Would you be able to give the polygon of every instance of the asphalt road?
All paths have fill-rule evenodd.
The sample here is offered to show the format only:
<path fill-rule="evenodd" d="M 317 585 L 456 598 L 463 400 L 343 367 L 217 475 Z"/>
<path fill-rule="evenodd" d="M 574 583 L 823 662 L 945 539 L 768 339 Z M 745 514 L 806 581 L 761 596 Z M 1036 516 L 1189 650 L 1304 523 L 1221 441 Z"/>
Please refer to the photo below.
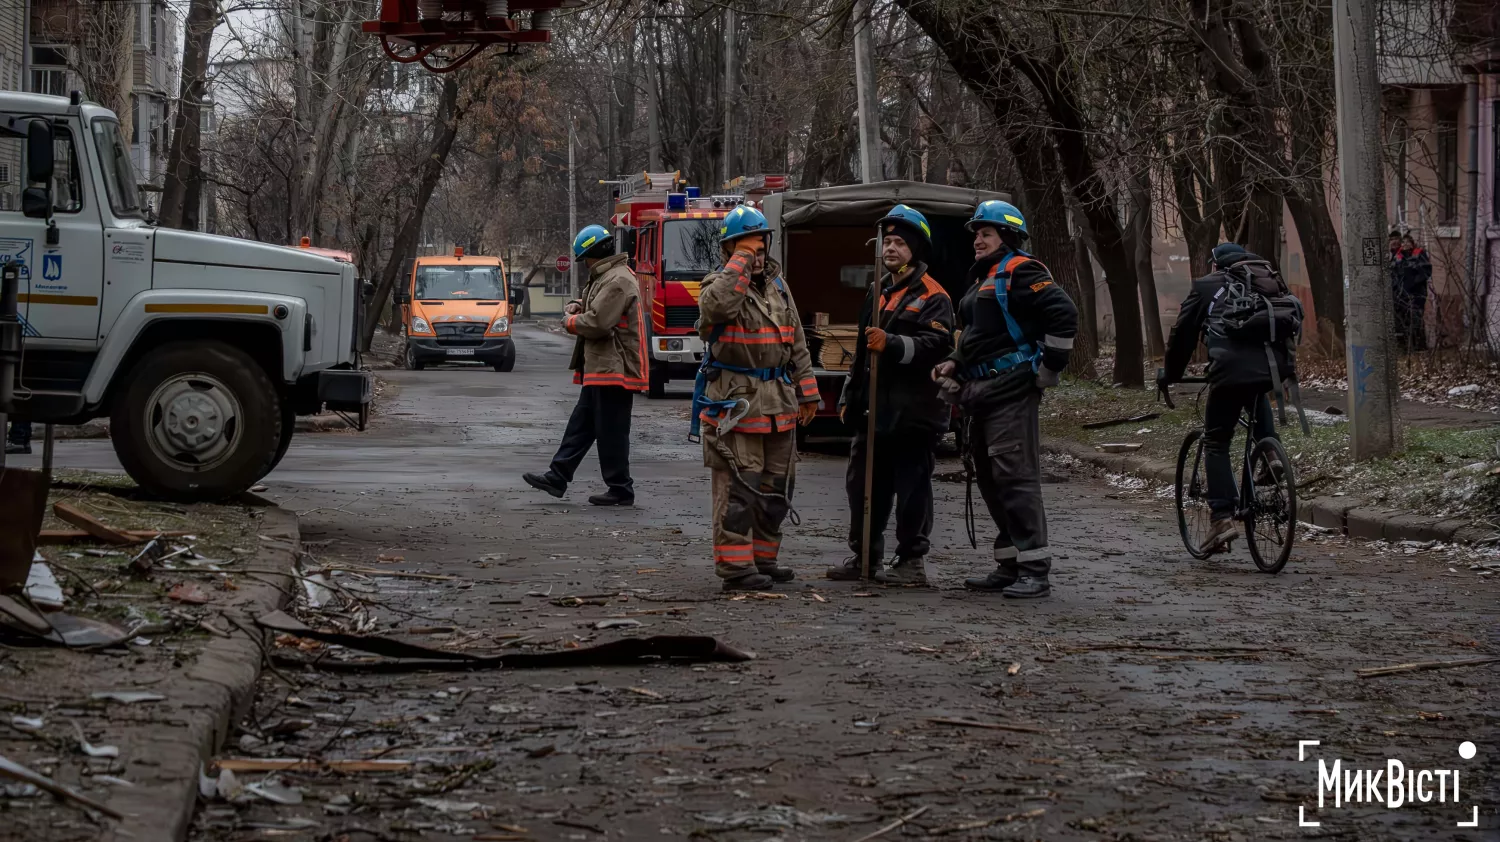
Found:
<path fill-rule="evenodd" d="M 255 734 L 284 717 L 309 716 L 313 727 L 265 746 L 253 737 L 229 753 L 407 758 L 431 763 L 406 774 L 287 775 L 308 796 L 300 806 L 210 806 L 200 815 L 197 840 L 256 839 L 256 822 L 303 839 L 468 839 L 476 834 L 535 839 L 859 839 L 923 808 L 927 810 L 879 838 L 1152 840 L 1349 839 L 1500 840 L 1500 665 L 1361 679 L 1355 669 L 1500 653 L 1500 576 L 1480 577 L 1461 556 L 1360 546 L 1327 537 L 1303 543 L 1281 576 L 1258 575 L 1244 551 L 1195 563 L 1180 549 L 1168 497 L 1135 483 L 1054 462 L 1046 489 L 1056 565 L 1051 599 L 1019 603 L 962 591 L 961 578 L 987 570 L 988 550 L 970 550 L 962 533 L 963 485 L 939 483 L 930 589 L 881 589 L 821 580 L 821 568 L 844 558 L 843 458 L 809 453 L 798 466 L 798 527 L 789 527 L 782 558 L 802 575 L 779 599 L 726 599 L 711 572 L 708 473 L 686 435 L 686 400 L 637 401 L 632 430 L 637 507 L 598 510 L 584 500 L 601 486 L 592 457 L 563 501 L 525 487 L 520 473 L 545 468 L 576 395 L 565 369 L 569 339 L 523 325 L 514 373 L 469 367 L 383 374 L 393 385 L 370 432 L 299 436 L 266 494 L 299 514 L 314 559 L 455 576 L 451 581 L 373 578 L 363 585 L 385 633 L 420 625 L 458 628 L 410 640 L 484 652 L 506 643 L 535 652 L 647 634 L 708 634 L 758 655 L 748 663 L 391 676 L 288 671 L 294 690 L 269 673 L 243 733 Z M 1318 807 L 1318 757 L 1360 768 L 1459 769 L 1461 800 L 1388 808 L 1384 803 Z M 59 451 L 60 464 L 107 469 L 113 461 L 106 442 L 68 442 Z M 555 605 L 557 596 L 619 594 L 602 605 Z M 634 619 L 641 627 L 594 629 L 604 618 Z M 933 719 L 965 719 L 1002 728 L 959 727 Z M 1479 806 L 1479 828 L 1458 828 Z"/>

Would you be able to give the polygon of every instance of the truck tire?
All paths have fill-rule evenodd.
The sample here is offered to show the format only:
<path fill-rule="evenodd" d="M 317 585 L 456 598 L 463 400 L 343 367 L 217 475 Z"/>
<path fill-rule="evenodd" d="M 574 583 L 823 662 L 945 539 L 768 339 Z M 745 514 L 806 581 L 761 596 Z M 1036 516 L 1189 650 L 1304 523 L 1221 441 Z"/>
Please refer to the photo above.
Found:
<path fill-rule="evenodd" d="M 649 363 L 648 386 L 648 399 L 662 399 L 665 395 L 665 387 L 668 380 L 664 366 L 654 363 Z"/>
<path fill-rule="evenodd" d="M 426 365 L 417 359 L 414 348 L 408 343 L 404 347 L 403 361 L 406 370 L 422 371 Z"/>
<path fill-rule="evenodd" d="M 492 366 L 496 372 L 510 372 L 514 370 L 516 359 L 516 354 L 513 350 L 510 354 L 506 355 L 499 361 Z"/>
<path fill-rule="evenodd" d="M 144 355 L 121 381 L 125 386 L 115 400 L 111 415 L 112 440 L 117 457 L 129 475 L 147 492 L 177 500 L 217 499 L 243 492 L 271 470 L 282 447 L 283 408 L 280 394 L 262 367 L 243 351 L 220 342 L 180 342 L 164 345 Z"/>
<path fill-rule="evenodd" d="M 280 440 L 270 468 L 267 473 L 274 469 L 282 460 L 288 450 L 295 428 L 296 415 L 290 403 L 283 402 L 281 413 L 281 426 Z"/>

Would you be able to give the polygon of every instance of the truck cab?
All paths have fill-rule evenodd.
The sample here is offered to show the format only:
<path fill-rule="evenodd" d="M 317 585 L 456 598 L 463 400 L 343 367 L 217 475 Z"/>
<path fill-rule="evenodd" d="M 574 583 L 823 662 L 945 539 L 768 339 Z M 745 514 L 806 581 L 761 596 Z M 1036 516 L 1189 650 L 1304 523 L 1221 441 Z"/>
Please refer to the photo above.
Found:
<path fill-rule="evenodd" d="M 331 409 L 360 413 L 370 402 L 372 375 L 360 369 L 356 342 L 362 313 L 354 266 L 283 246 L 157 227 L 146 218 L 130 163 L 129 147 L 116 114 L 75 94 L 69 98 L 0 91 L 0 172 L 10 176 L 0 179 L 0 264 L 14 263 L 19 270 L 18 314 L 24 339 L 10 412 L 11 420 L 72 424 L 108 416 L 114 449 L 126 472 L 149 493 L 193 500 L 242 492 L 271 470 L 287 452 L 296 416 Z"/>
<path fill-rule="evenodd" d="M 464 254 L 462 248 L 456 248 L 453 255 L 415 257 L 404 276 L 397 296 L 402 308 L 405 337 L 404 362 L 408 370 L 421 370 L 431 364 L 478 361 L 500 372 L 513 371 L 517 352 L 511 335 L 512 311 L 520 302 L 526 290 L 509 288 L 505 266 L 499 258 Z"/>

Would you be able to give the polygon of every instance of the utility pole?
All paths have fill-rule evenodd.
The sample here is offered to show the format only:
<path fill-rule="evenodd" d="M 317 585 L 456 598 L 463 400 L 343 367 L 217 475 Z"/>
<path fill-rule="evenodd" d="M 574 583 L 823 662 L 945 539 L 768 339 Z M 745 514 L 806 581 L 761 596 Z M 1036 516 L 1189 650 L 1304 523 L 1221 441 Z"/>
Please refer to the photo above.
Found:
<path fill-rule="evenodd" d="M 653 10 L 647 24 L 645 59 L 644 63 L 647 113 L 648 159 L 648 171 L 659 173 L 662 169 L 662 147 L 656 47 L 657 25 L 654 5 Z"/>
<path fill-rule="evenodd" d="M 1387 224 L 1381 141 L 1381 93 L 1376 60 L 1376 0 L 1333 0 L 1333 27 L 1339 164 L 1342 202 L 1342 243 L 1344 259 L 1347 324 L 1346 360 L 1352 456 L 1358 461 L 1389 455 L 1399 448 L 1398 411 L 1399 391 L 1393 342 L 1393 304 L 1387 278 Z"/>
<path fill-rule="evenodd" d="M 723 175 L 722 182 L 727 182 L 734 177 L 734 145 L 735 137 L 734 122 L 736 97 L 738 85 L 737 81 L 736 26 L 736 16 L 732 7 L 726 5 L 724 11 L 725 61 L 724 113 L 723 166 Z"/>
<path fill-rule="evenodd" d="M 565 241 L 570 244 L 578 229 L 577 220 L 575 156 L 575 140 L 574 121 L 570 111 L 568 117 L 568 184 L 569 228 Z M 577 257 L 572 255 L 570 247 L 569 286 L 573 298 L 578 298 L 581 294 L 577 281 Z"/>
<path fill-rule="evenodd" d="M 868 183 L 883 180 L 883 174 L 880 150 L 879 113 L 872 33 L 872 0 L 857 0 L 854 13 L 855 70 L 857 87 L 857 111 L 858 115 L 861 183 Z"/>

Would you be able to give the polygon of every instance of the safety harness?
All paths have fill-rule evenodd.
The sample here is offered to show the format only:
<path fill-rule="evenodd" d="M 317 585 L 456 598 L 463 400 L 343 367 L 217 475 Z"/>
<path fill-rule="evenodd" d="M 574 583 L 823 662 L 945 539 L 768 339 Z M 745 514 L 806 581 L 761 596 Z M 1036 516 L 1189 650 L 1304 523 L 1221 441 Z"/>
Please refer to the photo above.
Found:
<path fill-rule="evenodd" d="M 1010 257 L 996 263 L 991 269 L 986 281 L 992 282 L 996 300 L 1004 317 L 1008 331 L 1016 346 L 1016 350 L 999 357 L 960 369 L 958 373 L 963 380 L 976 380 L 992 378 L 1020 365 L 1029 365 L 1034 371 L 1038 368 L 1042 353 L 1041 348 L 1027 340 L 1019 324 L 1010 311 L 1008 303 L 1008 292 L 1011 275 L 1016 267 L 1034 258 L 1025 252 L 1014 251 Z"/>

